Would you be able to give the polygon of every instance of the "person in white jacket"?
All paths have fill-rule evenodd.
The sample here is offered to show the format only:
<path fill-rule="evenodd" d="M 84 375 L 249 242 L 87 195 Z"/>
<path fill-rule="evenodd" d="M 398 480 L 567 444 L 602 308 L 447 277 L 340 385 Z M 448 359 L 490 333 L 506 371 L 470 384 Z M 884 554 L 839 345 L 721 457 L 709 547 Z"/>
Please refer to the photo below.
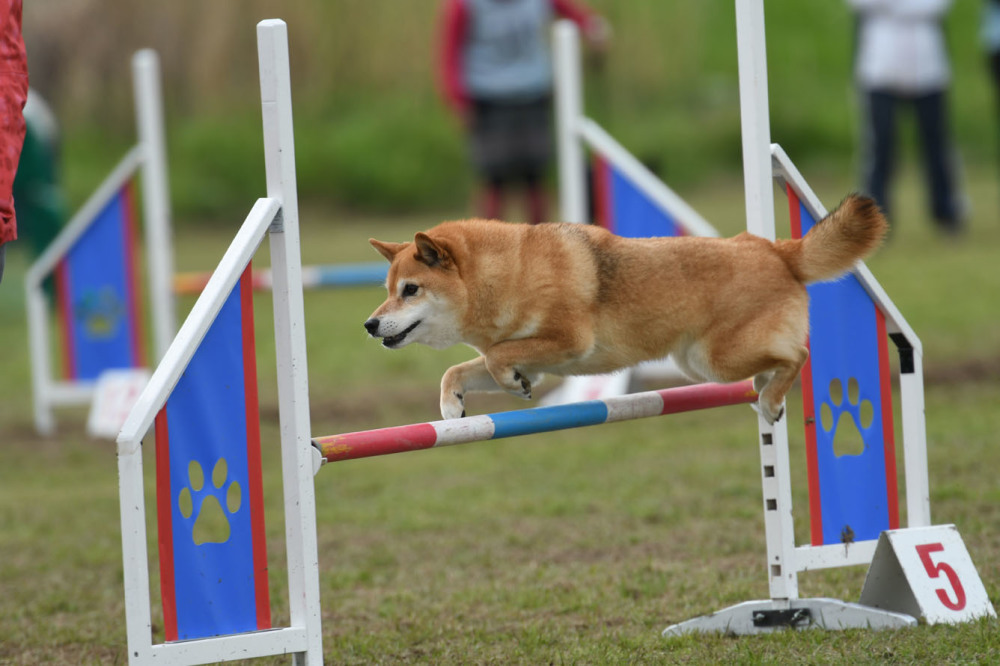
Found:
<path fill-rule="evenodd" d="M 945 233 L 956 235 L 963 230 L 964 214 L 960 201 L 955 150 L 950 136 L 947 103 L 951 74 L 943 27 L 943 22 L 952 0 L 848 0 L 858 18 L 855 60 L 855 77 L 862 99 L 864 187 L 889 216 L 892 209 L 888 190 L 895 166 L 896 118 L 901 106 L 911 107 L 916 118 L 928 182 L 932 215 L 938 227 Z"/>

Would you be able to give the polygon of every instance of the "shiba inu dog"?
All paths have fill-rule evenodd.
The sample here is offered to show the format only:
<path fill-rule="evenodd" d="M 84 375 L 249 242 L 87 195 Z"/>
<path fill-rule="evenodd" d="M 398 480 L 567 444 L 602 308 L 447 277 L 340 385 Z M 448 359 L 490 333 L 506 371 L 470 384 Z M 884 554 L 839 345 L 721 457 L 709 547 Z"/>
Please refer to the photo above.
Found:
<path fill-rule="evenodd" d="M 679 237 L 639 239 L 618 237 L 597 226 L 561 223 L 532 226 L 480 220 L 445 222 L 402 243 L 369 241 L 391 263 L 386 282 L 388 297 L 363 325 L 390 350 L 416 342 L 440 349 L 459 343 L 473 347 L 481 356 L 450 368 L 441 379 L 440 412 L 445 419 L 465 416 L 464 397 L 470 391 L 505 391 L 527 398 L 542 374 L 569 375 L 605 373 L 669 355 L 695 381 L 730 382 L 752 377 L 759 396 L 757 408 L 770 424 L 783 416 L 783 400 L 807 358 L 808 300 L 805 284 L 836 279 L 877 248 L 888 230 L 888 224 L 873 199 L 851 194 L 802 239 L 770 241 L 744 232 L 732 238 Z"/>

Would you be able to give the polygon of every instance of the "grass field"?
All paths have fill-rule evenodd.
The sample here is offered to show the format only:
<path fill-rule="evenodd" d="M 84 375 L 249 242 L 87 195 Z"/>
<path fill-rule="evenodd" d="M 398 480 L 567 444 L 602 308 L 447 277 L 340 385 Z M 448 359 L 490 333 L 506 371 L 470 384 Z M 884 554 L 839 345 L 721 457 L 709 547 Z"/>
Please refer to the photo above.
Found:
<path fill-rule="evenodd" d="M 316 478 L 325 654 L 330 663 L 997 663 L 1000 659 L 1000 628 L 995 621 L 888 632 L 791 632 L 759 637 L 659 637 L 666 625 L 767 594 L 755 421 L 748 407 L 739 407 L 328 466 Z M 33 435 L 21 285 L 26 259 L 12 255 L 0 294 L 0 564 L 0 664 L 110 664 L 126 662 L 116 463 L 113 445 L 83 436 L 84 412 L 60 412 L 59 436 L 44 440 Z M 1000 300 L 1000 199 L 995 172 L 970 173 L 969 191 L 975 207 L 970 236 L 951 243 L 933 235 L 923 214 L 921 185 L 909 174 L 899 194 L 900 219 L 894 238 L 869 265 L 924 342 L 932 513 L 935 522 L 958 525 L 994 604 L 1000 603 L 1000 446 Z M 321 434 L 435 419 L 439 375 L 450 363 L 470 357 L 466 349 L 385 351 L 366 338 L 360 323 L 383 296 L 380 288 L 308 293 L 306 298 L 313 432 Z M 268 295 L 257 301 L 268 543 L 275 624 L 287 622 L 273 349 Z M 356 220 L 329 210 L 303 210 L 303 252 L 306 263 L 377 259 L 365 241 L 370 236 L 400 241 L 436 221 L 430 217 Z M 681 193 L 726 234 L 742 227 L 742 188 L 735 178 Z M 217 260 L 239 220 L 228 229 L 185 227 L 176 233 L 178 270 L 207 268 Z M 857 600 L 866 571 L 856 568 L 801 575 L 801 595 Z M 792 456 L 798 541 L 808 534 L 801 433 L 792 425 Z M 518 400 L 472 397 L 471 414 L 523 406 Z M 828 206 L 850 187 L 845 180 L 813 183 Z M 790 399 L 790 423 L 801 422 L 797 394 Z M 162 640 L 162 614 L 153 604 L 156 638 Z M 788 215 L 779 203 L 779 225 Z"/>

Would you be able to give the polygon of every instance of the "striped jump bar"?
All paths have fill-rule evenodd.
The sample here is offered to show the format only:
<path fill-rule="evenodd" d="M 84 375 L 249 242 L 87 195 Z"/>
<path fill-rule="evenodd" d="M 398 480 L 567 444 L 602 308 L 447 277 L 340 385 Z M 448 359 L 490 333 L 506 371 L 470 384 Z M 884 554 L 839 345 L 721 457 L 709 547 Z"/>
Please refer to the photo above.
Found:
<path fill-rule="evenodd" d="M 729 384 L 704 384 L 659 390 L 563 405 L 527 409 L 327 436 L 315 437 L 312 441 L 327 462 L 349 460 L 459 444 L 629 420 L 731 405 L 756 402 L 757 396 L 750 380 Z"/>
<path fill-rule="evenodd" d="M 302 266 L 302 281 L 304 289 L 329 288 L 376 285 L 384 285 L 389 267 L 388 262 L 381 262 Z M 183 295 L 192 295 L 201 293 L 211 276 L 211 272 L 177 273 L 174 277 L 174 292 Z M 253 289 L 257 291 L 266 291 L 272 288 L 272 278 L 270 270 L 254 271 L 252 281 Z"/>

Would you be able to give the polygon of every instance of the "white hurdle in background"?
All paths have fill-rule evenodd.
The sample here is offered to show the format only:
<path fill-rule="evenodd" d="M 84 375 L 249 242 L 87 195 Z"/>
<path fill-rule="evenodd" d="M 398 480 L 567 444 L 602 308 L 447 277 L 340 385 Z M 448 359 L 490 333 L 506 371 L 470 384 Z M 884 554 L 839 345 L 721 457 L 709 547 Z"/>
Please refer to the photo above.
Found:
<path fill-rule="evenodd" d="M 138 142 L 121 160 L 27 272 L 25 282 L 35 427 L 39 433 L 49 435 L 55 431 L 54 406 L 87 405 L 94 398 L 94 382 L 54 380 L 51 357 L 49 304 L 42 284 L 74 244 L 87 230 L 117 191 L 139 171 L 141 178 L 149 290 L 148 304 L 152 323 L 155 360 L 162 358 L 174 337 L 176 326 L 174 295 L 172 287 L 173 257 L 171 241 L 169 196 L 158 55 L 146 48 L 133 55 L 132 64 Z"/>
<path fill-rule="evenodd" d="M 699 236 L 719 236 L 717 230 L 675 192 L 646 167 L 592 119 L 585 116 L 583 109 L 583 89 L 578 28 L 571 21 L 561 20 L 553 28 L 554 95 L 560 213 L 560 221 L 589 224 L 585 148 L 590 148 L 604 157 L 627 177 L 654 204 L 677 221 L 689 234 Z"/>

